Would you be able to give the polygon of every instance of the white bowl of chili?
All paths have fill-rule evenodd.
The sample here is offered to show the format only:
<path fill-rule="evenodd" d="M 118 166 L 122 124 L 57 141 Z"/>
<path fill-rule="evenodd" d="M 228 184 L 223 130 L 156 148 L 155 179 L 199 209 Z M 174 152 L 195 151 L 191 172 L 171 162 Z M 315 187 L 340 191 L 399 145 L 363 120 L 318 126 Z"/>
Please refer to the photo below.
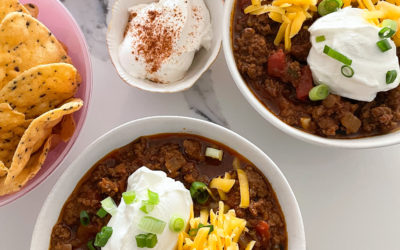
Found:
<path fill-rule="evenodd" d="M 313 144 L 330 147 L 359 149 L 364 148 L 374 148 L 392 145 L 400 143 L 400 132 L 398 128 L 393 130 L 389 133 L 382 132 L 367 134 L 362 134 L 356 133 L 347 135 L 345 130 L 342 130 L 344 136 L 321 136 L 315 133 L 312 133 L 294 126 L 289 125 L 279 118 L 279 111 L 276 115 L 266 104 L 263 104 L 262 98 L 259 97 L 262 91 L 267 92 L 266 88 L 258 92 L 254 90 L 255 88 L 250 86 L 243 77 L 239 70 L 234 53 L 234 42 L 233 38 L 235 30 L 235 11 L 244 9 L 237 8 L 237 4 L 242 4 L 243 8 L 251 4 L 251 0 L 227 0 L 225 4 L 225 11 L 223 21 L 223 48 L 228 67 L 233 78 L 237 86 L 245 98 L 258 113 L 266 120 L 276 127 L 289 135 L 299 139 Z M 352 105 L 353 103 L 346 100 L 346 105 Z M 361 117 L 357 122 L 358 128 L 360 126 Z M 274 103 L 276 109 L 280 103 Z M 394 114 L 394 118 L 397 114 L 393 107 Z M 343 126 L 343 121 L 338 127 Z M 263 65 L 267 68 L 267 62 Z M 268 102 L 266 98 L 264 103 Z M 290 113 L 290 110 L 284 110 Z M 296 107 L 292 109 L 295 111 Z M 361 124 L 362 129 L 363 124 Z"/>
<path fill-rule="evenodd" d="M 130 143 L 140 137 L 148 135 L 156 135 L 168 133 L 189 134 L 212 140 L 217 144 L 224 145 L 237 154 L 246 157 L 249 162 L 255 166 L 258 166 L 259 170 L 266 178 L 275 192 L 277 201 L 279 202 L 281 210 L 286 222 L 287 240 L 287 246 L 284 250 L 305 250 L 305 234 L 301 214 L 295 197 L 287 181 L 279 169 L 266 154 L 250 142 L 237 134 L 227 129 L 212 123 L 191 118 L 179 117 L 174 117 L 151 117 L 129 122 L 114 129 L 104 135 L 91 144 L 71 165 L 65 172 L 52 190 L 44 204 L 39 215 L 35 226 L 31 243 L 31 250 L 37 250 L 48 249 L 52 233 L 52 228 L 57 222 L 64 204 L 70 195 L 81 181 L 81 179 L 92 167 L 97 162 L 112 151 Z M 252 184 L 252 178 L 249 177 L 249 183 Z M 95 197 L 94 193 L 93 195 L 89 197 Z"/>
<path fill-rule="evenodd" d="M 120 49 L 127 34 L 127 27 L 130 16 L 128 9 L 133 6 L 143 4 L 149 4 L 157 1 L 151 0 L 116 0 L 112 9 L 112 16 L 108 27 L 107 38 L 107 44 L 110 57 L 113 64 L 122 80 L 131 86 L 144 90 L 152 92 L 167 93 L 173 93 L 186 90 L 193 86 L 202 75 L 209 69 L 216 59 L 222 46 L 222 35 L 220 31 L 222 22 L 223 4 L 223 0 L 203 0 L 209 12 L 212 29 L 212 37 L 211 42 L 207 42 L 207 49 L 201 47 L 195 54 L 192 62 L 184 77 L 177 81 L 172 81 L 168 83 L 158 83 L 160 77 L 173 79 L 170 77 L 177 74 L 171 72 L 184 69 L 189 57 L 189 48 L 193 46 L 190 44 L 183 46 L 183 53 L 178 51 L 171 55 L 165 51 L 170 47 L 175 50 L 175 45 L 169 45 L 169 41 L 174 41 L 178 28 L 174 28 L 170 33 L 170 39 L 165 38 L 167 29 L 159 27 L 151 22 L 141 30 L 135 25 L 135 29 L 138 29 L 138 34 L 144 34 L 139 43 L 139 49 L 136 55 L 136 59 L 126 56 L 122 60 Z M 149 64 L 154 72 L 150 73 L 148 72 L 146 77 L 150 76 L 154 78 L 154 82 L 145 78 L 143 71 L 148 71 Z M 126 69 L 130 67 L 131 71 L 135 68 L 139 68 L 138 64 L 141 69 L 135 69 L 136 73 L 128 72 Z M 198 14 L 192 14 L 195 16 L 194 20 L 198 22 Z M 160 65 L 167 61 L 168 66 L 164 65 L 161 69 Z M 135 77 L 136 74 L 143 74 L 143 77 Z M 132 44 L 131 48 L 133 55 L 135 50 Z M 164 34 L 159 38 L 157 33 Z M 188 36 L 194 36 L 192 31 Z M 196 23 L 192 27 L 199 27 Z M 176 59 L 181 56 L 186 58 Z M 154 70 L 157 64 L 158 69 Z M 198 30 L 196 33 L 203 31 Z M 193 7 L 194 10 L 198 7 Z"/>

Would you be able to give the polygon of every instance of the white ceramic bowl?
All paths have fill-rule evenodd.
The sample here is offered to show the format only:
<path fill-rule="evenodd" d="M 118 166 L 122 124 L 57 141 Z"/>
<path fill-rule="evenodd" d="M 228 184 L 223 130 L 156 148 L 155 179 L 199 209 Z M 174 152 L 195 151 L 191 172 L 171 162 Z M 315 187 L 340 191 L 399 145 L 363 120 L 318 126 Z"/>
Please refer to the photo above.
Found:
<path fill-rule="evenodd" d="M 225 9 L 223 21 L 223 44 L 224 52 L 228 67 L 235 82 L 241 92 L 254 109 L 265 119 L 273 125 L 284 132 L 294 137 L 313 144 L 341 148 L 374 148 L 392 145 L 400 143 L 400 131 L 395 132 L 388 134 L 364 138 L 358 139 L 330 139 L 307 133 L 301 130 L 288 125 L 282 121 L 262 104 L 252 92 L 247 85 L 241 76 L 237 68 L 235 60 L 233 55 L 231 33 L 231 20 L 235 4 L 235 0 L 226 0 L 225 5 Z"/>
<path fill-rule="evenodd" d="M 213 139 L 226 145 L 232 148 L 244 156 L 259 168 L 268 179 L 276 193 L 286 220 L 287 226 L 289 250 L 305 250 L 305 236 L 302 219 L 298 205 L 293 193 L 287 181 L 279 169 L 266 154 L 250 142 L 237 134 L 227 129 L 215 124 L 191 118 L 179 117 L 151 117 L 130 122 L 112 130 L 101 137 L 91 144 L 71 165 L 61 177 L 52 190 L 44 204 L 38 217 L 34 230 L 31 243 L 31 250 L 39 250 L 48 249 L 50 240 L 51 231 L 57 220 L 64 203 L 72 192 L 79 181 L 84 175 L 94 164 L 108 153 L 129 143 L 141 136 L 163 133 L 190 133 Z"/>
<path fill-rule="evenodd" d="M 118 55 L 118 50 L 123 38 L 124 31 L 128 20 L 128 8 L 138 4 L 155 2 L 155 0 L 116 0 L 112 9 L 112 16 L 108 27 L 107 38 L 107 43 L 110 56 L 113 63 L 119 75 L 124 81 L 130 85 L 146 91 L 165 93 L 170 93 L 183 91 L 192 87 L 205 71 L 206 72 L 216 59 L 221 48 L 221 43 L 222 39 L 221 28 L 223 12 L 223 0 L 204 0 L 210 13 L 213 32 L 213 38 L 211 48 L 208 50 L 202 49 L 196 53 L 193 63 L 182 80 L 174 83 L 164 84 L 155 83 L 151 81 L 142 79 L 136 78 L 127 73 L 120 63 Z"/>

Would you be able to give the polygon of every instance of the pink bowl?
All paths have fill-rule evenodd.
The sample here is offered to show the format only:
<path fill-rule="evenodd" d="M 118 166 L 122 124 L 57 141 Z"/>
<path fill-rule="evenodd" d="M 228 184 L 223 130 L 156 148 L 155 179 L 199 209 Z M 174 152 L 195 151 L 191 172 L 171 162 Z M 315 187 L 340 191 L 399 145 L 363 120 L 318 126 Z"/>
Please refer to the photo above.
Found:
<path fill-rule="evenodd" d="M 85 120 L 91 95 L 92 81 L 92 72 L 90 59 L 86 42 L 83 34 L 78 25 L 72 16 L 59 0 L 21 0 L 22 3 L 32 3 L 39 7 L 39 14 L 38 19 L 47 26 L 58 39 L 68 47 L 68 53 L 72 60 L 74 65 L 80 73 L 82 78 L 82 83 L 76 96 L 82 99 L 86 103 L 79 112 L 75 113 L 76 129 L 74 135 L 68 143 L 62 143 L 50 152 L 44 165 L 35 177 L 30 181 L 18 192 L 8 195 L 0 197 L 0 207 L 5 205 L 23 196 L 32 190 L 41 183 L 57 168 L 67 155 L 77 138 L 80 132 Z"/>

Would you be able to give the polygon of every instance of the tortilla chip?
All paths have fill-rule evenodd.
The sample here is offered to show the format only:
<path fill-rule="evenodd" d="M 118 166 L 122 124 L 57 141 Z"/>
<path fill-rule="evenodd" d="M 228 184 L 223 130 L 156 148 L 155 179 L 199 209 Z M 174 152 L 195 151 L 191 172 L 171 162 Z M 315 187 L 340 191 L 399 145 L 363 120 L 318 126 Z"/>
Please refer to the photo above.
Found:
<path fill-rule="evenodd" d="M 63 117 L 63 119 L 53 130 L 53 134 L 55 134 L 59 135 L 61 140 L 65 142 L 68 142 L 72 137 L 76 128 L 76 123 L 74 119 L 73 114 L 71 114 Z"/>
<path fill-rule="evenodd" d="M 31 3 L 27 4 L 22 5 L 28 10 L 28 11 L 30 15 L 36 18 L 38 17 L 39 13 L 39 8 L 35 5 Z"/>
<path fill-rule="evenodd" d="M 8 184 L 5 183 L 6 177 L 0 178 L 0 196 L 8 194 L 15 192 L 19 190 L 30 180 L 37 174 L 43 165 L 46 159 L 48 153 L 52 145 L 53 141 L 53 136 L 51 136 L 46 142 L 40 150 L 31 156 L 26 166 L 18 176 L 14 180 L 14 181 Z"/>
<path fill-rule="evenodd" d="M 0 25 L 0 89 L 11 80 L 15 78 L 23 72 L 31 68 L 39 65 L 62 62 L 71 63 L 70 59 L 62 46 L 47 28 L 37 20 L 29 15 L 17 12 L 9 13 Z"/>
<path fill-rule="evenodd" d="M 12 12 L 20 12 L 28 14 L 30 14 L 30 12 L 21 4 L 20 4 L 18 0 L 1 0 L 0 3 L 0 22 L 3 20 L 6 15 Z"/>
<path fill-rule="evenodd" d="M 56 109 L 50 111 L 33 120 L 23 135 L 15 153 L 13 157 L 10 169 L 5 181 L 6 185 L 10 184 L 22 171 L 25 167 L 34 151 L 33 152 L 34 148 L 38 141 L 40 141 L 44 137 L 62 120 L 63 116 L 74 113 L 74 112 L 79 110 L 83 105 L 83 101 L 79 99 L 73 99 Z"/>
<path fill-rule="evenodd" d="M 0 161 L 0 178 L 6 176 L 8 172 L 8 167 L 7 169 L 2 161 Z"/>
<path fill-rule="evenodd" d="M 44 113 L 55 108 L 66 100 L 74 96 L 78 88 L 77 77 L 77 71 L 73 65 L 62 63 L 57 63 L 55 64 L 41 65 L 30 69 L 24 72 L 6 85 L 0 91 L 0 103 L 6 102 L 10 104 L 13 108 L 19 112 L 24 113 L 27 119 L 35 118 Z"/>
<path fill-rule="evenodd" d="M 25 116 L 21 113 L 14 111 L 10 105 L 6 103 L 1 103 L 0 106 L 0 160 L 6 167 L 10 167 L 12 158 L 20 140 L 26 129 L 29 125 L 30 121 L 25 120 Z"/>

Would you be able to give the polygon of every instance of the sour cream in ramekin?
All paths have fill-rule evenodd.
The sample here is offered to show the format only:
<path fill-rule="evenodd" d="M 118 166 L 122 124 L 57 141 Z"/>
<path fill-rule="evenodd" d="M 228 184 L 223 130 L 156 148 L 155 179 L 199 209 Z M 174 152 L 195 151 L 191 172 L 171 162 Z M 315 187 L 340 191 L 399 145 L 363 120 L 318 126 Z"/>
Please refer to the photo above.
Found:
<path fill-rule="evenodd" d="M 209 10 L 207 8 L 203 0 L 161 0 L 158 2 L 147 4 L 140 4 L 129 8 L 130 20 L 127 27 L 125 37 L 119 48 L 119 59 L 122 66 L 129 74 L 137 78 L 146 79 L 160 83 L 171 83 L 182 79 L 185 75 L 192 63 L 196 52 L 201 48 L 210 49 L 212 38 L 212 29 Z"/>
<path fill-rule="evenodd" d="M 400 73 L 399 62 L 396 52 L 396 47 L 394 43 L 391 39 L 387 39 L 393 49 L 383 52 L 377 47 L 377 42 L 383 39 L 378 34 L 381 28 L 367 22 L 363 15 L 364 10 L 350 7 L 332 13 L 317 19 L 309 29 L 312 46 L 307 60 L 312 72 L 315 84 L 323 83 L 329 86 L 332 93 L 355 100 L 370 102 L 375 98 L 378 92 L 387 91 L 395 88 L 399 85 Z M 323 52 L 326 45 L 334 49 L 352 60 L 351 68 L 355 71 L 353 77 L 347 77 L 342 74 L 341 70 L 343 63 L 330 57 Z M 397 71 L 397 77 L 393 83 L 386 84 L 386 73 L 393 70 Z M 317 37 L 324 37 L 325 41 L 317 41 Z"/>
<path fill-rule="evenodd" d="M 144 249 L 138 247 L 135 238 L 136 235 L 146 233 L 139 229 L 138 224 L 141 218 L 145 216 L 150 216 L 166 222 L 167 224 L 162 233 L 157 235 L 157 243 L 153 249 L 156 250 L 171 250 L 175 249 L 178 239 L 178 233 L 172 231 L 168 228 L 168 224 L 172 216 L 176 215 L 181 217 L 187 222 L 189 221 L 190 213 L 193 202 L 189 190 L 186 189 L 182 183 L 173 179 L 168 177 L 163 171 L 152 171 L 144 166 L 133 173 L 128 179 L 127 191 L 135 191 L 137 201 L 127 206 L 122 198 L 121 201 L 115 213 L 110 220 L 107 226 L 113 229 L 112 235 L 103 250 L 127 250 Z M 159 202 L 152 211 L 147 214 L 140 209 L 142 205 L 142 201 L 148 199 L 148 190 L 155 192 L 159 195 Z"/>

